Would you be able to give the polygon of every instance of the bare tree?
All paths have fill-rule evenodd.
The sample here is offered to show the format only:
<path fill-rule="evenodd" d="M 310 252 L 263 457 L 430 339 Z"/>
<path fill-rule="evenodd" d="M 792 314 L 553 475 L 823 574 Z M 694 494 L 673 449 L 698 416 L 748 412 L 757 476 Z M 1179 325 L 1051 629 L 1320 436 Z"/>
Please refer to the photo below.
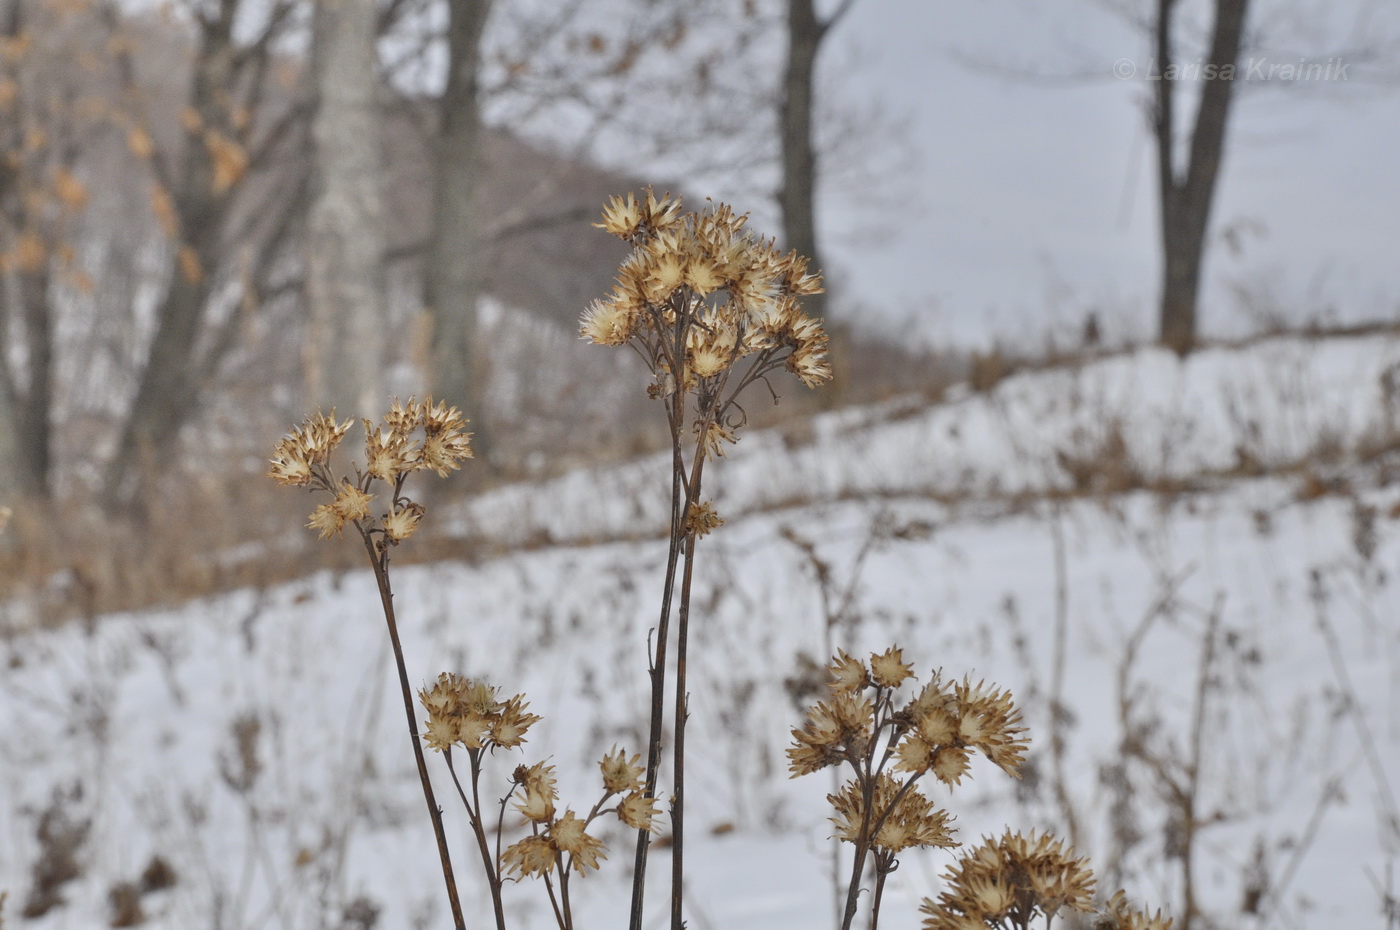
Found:
<path fill-rule="evenodd" d="M 815 0 L 788 0 L 787 36 L 788 49 L 781 93 L 780 126 L 782 175 L 778 199 L 782 214 L 785 245 L 810 259 L 814 268 L 824 268 L 816 237 L 816 195 L 819 173 L 814 133 L 814 92 L 817 56 L 828 33 L 850 9 L 855 0 L 844 0 L 831 15 L 822 20 L 815 9 Z M 825 317 L 825 294 L 809 298 L 810 313 Z"/>
<path fill-rule="evenodd" d="M 288 138 L 305 124 L 305 106 L 297 100 L 274 107 L 269 87 L 276 42 L 286 34 L 300 5 L 294 0 L 275 0 L 250 36 L 246 28 L 251 5 L 244 0 L 191 1 L 186 7 L 193 31 L 188 84 L 180 114 L 181 138 L 161 142 L 144 103 L 147 98 L 131 39 L 117 7 L 109 2 L 106 18 L 133 121 L 132 148 L 148 165 L 153 184 L 152 207 L 173 251 L 155 311 L 155 329 L 137 376 L 135 390 L 105 472 L 103 495 L 109 505 L 127 505 L 140 496 L 143 478 L 167 464 L 182 427 L 196 416 L 206 384 L 237 340 L 240 307 L 255 304 L 257 284 L 280 256 L 306 198 L 306 171 L 297 169 L 274 178 L 269 168 L 288 148 Z"/>
<path fill-rule="evenodd" d="M 74 245 L 77 224 L 88 203 L 88 187 L 81 179 L 80 155 L 102 131 L 102 107 L 77 107 L 78 99 L 96 102 L 100 79 L 90 35 L 90 10 L 81 5 L 65 9 L 29 8 L 20 0 L 11 0 L 0 13 L 0 174 L 0 494 L 45 497 L 50 493 L 54 458 L 57 332 L 56 296 L 64 289 L 87 283 L 78 270 Z M 89 63 L 89 68 L 73 67 L 74 59 Z"/>
<path fill-rule="evenodd" d="M 382 407 L 382 356 L 385 291 L 383 276 L 385 243 L 376 47 L 379 19 L 374 0 L 320 0 L 313 13 L 313 67 L 318 106 L 312 128 L 315 179 L 306 250 L 306 291 L 313 326 L 306 355 L 311 401 L 326 408 L 366 416 Z"/>
<path fill-rule="evenodd" d="M 1152 128 L 1156 143 L 1163 260 L 1159 315 L 1159 340 L 1183 356 L 1194 347 L 1197 333 L 1197 307 L 1206 235 L 1224 148 L 1225 134 L 1236 85 L 1235 73 L 1241 49 L 1248 0 L 1214 0 L 1214 18 L 1202 92 L 1188 140 L 1179 136 L 1176 114 L 1183 82 L 1175 75 L 1174 14 L 1177 0 L 1157 0 L 1153 39 L 1159 79 L 1153 83 Z M 1186 163 L 1178 165 L 1177 152 L 1184 148 Z"/>
<path fill-rule="evenodd" d="M 433 323 L 431 384 L 435 393 L 477 417 L 475 442 L 479 455 L 489 455 L 489 440 L 477 415 L 483 379 L 478 367 L 481 357 L 477 340 L 477 306 L 481 291 L 483 226 L 476 207 L 478 175 L 483 143 L 479 84 L 483 50 L 482 39 L 493 0 L 448 0 L 447 48 L 449 73 L 439 103 L 439 126 L 435 145 L 434 220 L 424 277 L 424 299 Z"/>

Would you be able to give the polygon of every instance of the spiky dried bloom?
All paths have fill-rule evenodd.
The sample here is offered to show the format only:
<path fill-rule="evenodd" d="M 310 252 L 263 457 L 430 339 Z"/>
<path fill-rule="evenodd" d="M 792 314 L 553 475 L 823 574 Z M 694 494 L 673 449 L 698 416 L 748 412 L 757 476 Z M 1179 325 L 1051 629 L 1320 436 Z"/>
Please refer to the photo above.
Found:
<path fill-rule="evenodd" d="M 869 671 L 863 662 L 849 655 L 843 650 L 838 650 L 838 654 L 827 667 L 831 674 L 830 689 L 834 694 L 846 694 L 861 690 L 869 686 L 871 680 Z"/>
<path fill-rule="evenodd" d="M 804 726 L 792 731 L 794 745 L 787 750 L 792 777 L 804 775 L 843 761 L 855 762 L 866 750 L 875 734 L 875 705 L 868 696 L 860 693 L 836 693 L 829 702 L 820 702 L 809 710 Z"/>
<path fill-rule="evenodd" d="M 733 429 L 716 422 L 711 422 L 701 430 L 702 424 L 696 423 L 696 433 L 700 433 L 699 442 L 707 459 L 721 458 L 726 456 L 725 445 L 736 443 L 737 438 Z"/>
<path fill-rule="evenodd" d="M 954 685 L 954 693 L 958 709 L 958 740 L 960 745 L 977 749 L 995 764 L 1013 776 L 1018 775 L 1029 741 L 1024 727 L 1019 726 L 1020 714 L 1009 691 L 998 691 L 980 680 L 975 686 L 965 681 Z"/>
<path fill-rule="evenodd" d="M 639 765 L 640 755 L 635 753 L 629 760 L 625 751 L 614 746 L 612 752 L 604 756 L 600 763 L 605 790 L 610 794 L 619 794 L 635 791 L 641 788 L 645 770 L 643 766 Z"/>
<path fill-rule="evenodd" d="M 409 501 L 385 516 L 382 522 L 382 527 L 387 538 L 396 543 L 408 538 L 417 528 L 426 511 L 423 506 L 415 502 Z"/>
<path fill-rule="evenodd" d="M 798 299 L 822 291 L 820 276 L 808 271 L 808 261 L 794 252 L 783 253 L 746 230 L 748 215 L 736 215 L 729 205 L 712 203 L 707 210 L 683 213 L 680 200 L 647 190 L 642 198 L 634 194 L 610 199 L 598 226 L 634 246 L 620 265 L 612 293 L 589 304 L 580 321 L 580 337 L 594 344 L 635 347 L 649 365 L 653 379 L 647 393 L 654 398 L 674 398 L 677 392 L 696 395 L 693 426 L 706 456 L 722 455 L 723 443 L 733 442 L 744 417 L 728 418 L 731 405 L 746 386 L 785 366 L 810 388 L 831 379 L 827 336 L 820 321 L 803 315 Z"/>
<path fill-rule="evenodd" d="M 669 193 L 658 199 L 652 189 L 648 188 L 645 199 L 639 201 L 634 193 L 629 192 L 625 198 L 619 196 L 611 198 L 603 213 L 603 222 L 592 225 L 628 241 L 646 240 L 674 226 L 680 217 L 681 203 L 679 199 L 671 200 Z"/>
<path fill-rule="evenodd" d="M 711 503 L 707 502 L 692 503 L 688 508 L 685 523 L 685 530 L 697 537 L 703 537 L 724 524 L 723 519 L 718 516 Z"/>
<path fill-rule="evenodd" d="M 518 766 L 514 774 L 514 781 L 524 791 L 524 802 L 515 806 L 527 819 L 536 823 L 548 823 L 553 819 L 555 811 L 554 804 L 558 799 L 554 766 L 541 762 L 529 767 Z"/>
<path fill-rule="evenodd" d="M 388 482 L 392 481 L 399 475 L 412 469 L 416 458 L 416 452 L 407 435 L 391 428 L 374 427 L 368 419 L 363 419 L 362 423 L 366 434 L 366 472 L 375 479 Z"/>
<path fill-rule="evenodd" d="M 896 749 L 896 771 L 917 773 L 932 772 L 938 779 L 951 787 L 958 785 L 969 770 L 971 750 L 980 751 L 994 763 L 1013 776 L 1019 773 L 1029 741 L 1024 727 L 1019 726 L 1020 715 L 1009 692 L 999 691 L 982 683 L 956 682 L 948 689 L 935 677 L 897 715 L 907 727 Z"/>
<path fill-rule="evenodd" d="M 555 847 L 545 835 L 530 835 L 506 848 L 501 855 L 501 862 L 507 874 L 519 880 L 529 876 L 545 875 L 553 869 L 556 863 L 558 854 Z"/>
<path fill-rule="evenodd" d="M 267 474 L 279 484 L 289 486 L 305 486 L 311 483 L 315 466 L 324 466 L 328 461 L 331 453 L 341 442 L 352 423 L 353 418 L 337 425 L 334 409 L 328 417 L 320 412 L 306 420 L 274 446 L 274 456 Z"/>
<path fill-rule="evenodd" d="M 333 414 L 312 416 L 275 445 L 268 476 L 284 486 L 306 486 L 336 495 L 333 501 L 315 508 L 307 525 L 324 539 L 339 533 L 350 523 L 381 553 L 414 534 L 426 510 L 402 494 L 404 477 L 417 470 L 431 470 L 444 477 L 472 455 L 465 419 L 457 408 L 428 398 L 421 402 L 411 397 L 406 403 L 395 399 L 377 427 L 365 418 L 365 470 L 355 466 L 354 480 L 333 475 L 329 458 L 354 421 L 337 422 Z M 390 486 L 389 507 L 376 521 L 368 505 L 376 497 L 369 490 L 376 481 Z"/>
<path fill-rule="evenodd" d="M 644 794 L 641 790 L 632 791 L 618 803 L 616 810 L 617 817 L 624 824 L 632 829 L 655 831 L 654 818 L 660 812 L 657 800 Z"/>
<path fill-rule="evenodd" d="M 1124 891 L 1119 889 L 1100 909 L 1090 925 L 1093 930 L 1170 930 L 1174 919 L 1164 916 L 1160 910 L 1150 916 L 1144 911 L 1134 908 L 1128 900 Z"/>
<path fill-rule="evenodd" d="M 944 876 L 946 888 L 935 902 L 926 898 L 921 909 L 927 915 L 923 923 L 924 930 L 965 930 L 970 927 L 1028 926 L 1036 917 L 1044 917 L 1048 922 L 1063 909 L 1090 912 L 1095 879 L 1085 859 L 1077 858 L 1061 841 L 1047 834 L 1024 835 L 1007 830 L 1000 838 L 984 838 L 983 843 L 958 859 Z"/>
<path fill-rule="evenodd" d="M 606 858 L 605 845 L 602 841 L 586 832 L 587 823 L 577 818 L 572 810 L 566 810 L 564 816 L 551 824 L 548 831 L 549 840 L 559 852 L 570 854 L 570 865 L 578 872 L 582 873 L 589 869 L 598 870 L 599 861 Z"/>
<path fill-rule="evenodd" d="M 958 845 L 948 827 L 951 818 L 946 811 L 938 809 L 911 783 L 898 781 L 887 773 L 881 773 L 874 781 L 868 821 L 863 789 L 856 781 L 847 782 L 839 793 L 827 796 L 837 815 L 831 819 L 836 828 L 836 838 L 855 844 L 861 842 L 867 829 L 871 832 L 869 844 L 878 851 L 893 854 L 912 847 L 950 847 Z"/>
<path fill-rule="evenodd" d="M 833 701 L 819 703 L 809 711 L 804 727 L 792 731 L 794 744 L 788 751 L 792 776 L 806 774 L 845 760 L 856 764 L 866 749 L 885 737 L 894 744 L 895 770 L 919 776 L 929 772 L 949 786 L 958 785 L 969 770 L 971 751 L 980 751 L 1001 768 L 1014 776 L 1018 772 L 1029 742 L 1010 692 L 999 691 L 983 682 L 944 684 L 937 673 L 904 707 L 895 710 L 892 694 L 913 676 L 911 664 L 905 662 L 900 647 L 892 647 L 882 653 L 872 654 L 869 665 L 840 650 L 827 667 Z M 872 690 L 873 696 L 855 697 Z"/>
<path fill-rule="evenodd" d="M 456 745 L 470 750 L 515 748 L 521 745 L 529 728 L 541 718 L 526 711 L 528 706 L 523 695 L 516 695 L 504 702 L 497 700 L 498 690 L 488 684 L 449 673 L 442 673 L 432 687 L 419 690 L 420 702 L 428 713 L 423 740 L 434 750 L 445 751 Z"/>
<path fill-rule="evenodd" d="M 903 662 L 902 650 L 896 646 L 892 646 L 883 653 L 872 654 L 870 662 L 871 677 L 876 684 L 885 688 L 898 688 L 902 683 L 913 675 L 913 666 Z"/>

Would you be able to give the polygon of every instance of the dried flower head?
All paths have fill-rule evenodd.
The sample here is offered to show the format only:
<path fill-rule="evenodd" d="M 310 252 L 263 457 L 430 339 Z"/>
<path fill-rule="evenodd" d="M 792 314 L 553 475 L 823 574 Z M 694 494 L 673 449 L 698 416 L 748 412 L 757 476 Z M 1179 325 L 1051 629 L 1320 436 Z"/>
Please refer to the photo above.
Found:
<path fill-rule="evenodd" d="M 654 818 L 660 812 L 657 800 L 645 795 L 640 789 L 630 793 L 617 804 L 616 815 L 623 824 L 633 829 L 655 831 Z"/>
<path fill-rule="evenodd" d="M 711 503 L 707 502 L 693 503 L 688 508 L 686 519 L 686 530 L 698 537 L 704 537 L 724 523 L 713 508 Z"/>
<path fill-rule="evenodd" d="M 337 447 L 352 424 L 353 418 L 337 425 L 333 409 L 329 417 L 319 412 L 306 419 L 302 425 L 276 444 L 268 475 L 280 484 L 290 486 L 304 486 L 311 483 L 315 466 L 326 464 L 332 451 Z"/>
<path fill-rule="evenodd" d="M 792 731 L 795 745 L 787 749 L 792 777 L 810 773 L 840 762 L 857 759 L 874 738 L 875 706 L 868 696 L 857 693 L 836 693 L 830 702 L 820 702 L 809 710 L 803 727 Z"/>
<path fill-rule="evenodd" d="M 829 687 L 834 694 L 848 694 L 868 687 L 871 679 L 869 671 L 861 661 L 849 655 L 843 650 L 839 650 L 837 655 L 827 667 L 832 677 Z"/>
<path fill-rule="evenodd" d="M 306 486 L 335 494 L 333 502 L 315 508 L 307 525 L 325 539 L 342 531 L 347 524 L 354 524 L 368 542 L 372 538 L 379 553 L 409 537 L 418 527 L 426 509 L 402 495 L 402 480 L 412 471 L 431 470 L 444 477 L 472 455 L 466 422 L 458 409 L 428 398 L 421 402 L 411 397 L 406 403 L 395 399 L 378 426 L 362 419 L 365 432 L 365 470 L 356 467 L 354 480 L 336 476 L 330 471 L 329 458 L 354 421 L 337 422 L 332 414 L 311 417 L 276 444 L 268 475 L 281 485 Z M 369 505 L 375 496 L 369 489 L 376 480 L 391 486 L 391 505 L 378 521 L 372 519 Z"/>
<path fill-rule="evenodd" d="M 803 315 L 798 298 L 821 292 L 821 280 L 796 253 L 784 253 L 745 230 L 748 215 L 736 215 L 729 205 L 713 204 L 699 212 L 682 212 L 680 199 L 656 196 L 650 188 L 642 198 L 634 194 L 610 199 L 598 226 L 634 246 L 620 265 L 615 285 L 608 295 L 589 304 L 580 321 L 580 336 L 591 343 L 615 346 L 632 345 L 648 363 L 653 378 L 647 392 L 654 398 L 673 398 L 677 392 L 696 394 L 693 420 L 698 442 L 707 456 L 721 455 L 724 443 L 735 441 L 735 425 L 724 418 L 739 393 L 748 385 L 783 367 L 811 388 L 831 379 L 827 336 L 820 321 Z"/>
<path fill-rule="evenodd" d="M 600 859 L 606 859 L 605 844 L 600 840 L 586 832 L 586 822 L 578 819 L 572 810 L 566 810 L 564 816 L 550 825 L 548 833 L 551 842 L 558 851 L 570 854 L 570 863 L 575 870 L 582 873 L 587 869 L 598 870 Z"/>
<path fill-rule="evenodd" d="M 469 750 L 492 749 L 512 749 L 521 745 L 529 728 L 542 718 L 527 712 L 528 705 L 523 695 L 516 695 L 504 702 L 497 700 L 498 690 L 488 684 L 449 673 L 442 673 L 432 687 L 419 690 L 420 702 L 428 713 L 423 740 L 434 750 L 445 751 L 457 745 Z"/>
<path fill-rule="evenodd" d="M 642 786 L 642 781 L 645 771 L 644 767 L 639 765 L 640 755 L 635 753 L 629 760 L 625 751 L 614 746 L 612 751 L 603 757 L 600 763 L 605 790 L 610 794 L 619 794 L 639 790 Z"/>
<path fill-rule="evenodd" d="M 876 777 L 868 822 L 861 786 L 855 781 L 847 782 L 838 794 L 827 795 L 836 813 L 832 820 L 836 827 L 836 838 L 854 844 L 861 841 L 863 829 L 871 830 L 870 845 L 881 852 L 894 853 L 912 847 L 950 847 L 958 845 L 947 825 L 951 819 L 946 811 L 937 809 L 912 783 L 898 781 L 886 772 Z"/>
<path fill-rule="evenodd" d="M 500 858 L 507 874 L 518 880 L 528 876 L 545 875 L 553 869 L 557 860 L 557 852 L 555 847 L 547 837 L 542 835 L 530 835 L 505 849 Z"/>
<path fill-rule="evenodd" d="M 382 527 L 387 538 L 395 542 L 399 542 L 409 537 L 417 528 L 426 511 L 422 505 L 411 501 L 405 501 L 403 505 L 385 515 L 382 521 Z"/>
<path fill-rule="evenodd" d="M 1134 908 L 1128 900 L 1124 891 L 1119 889 L 1100 910 L 1090 925 L 1093 930 L 1170 930 L 1174 920 L 1163 915 L 1160 910 L 1149 917 L 1145 911 Z"/>
<path fill-rule="evenodd" d="M 1063 909 L 1090 912 L 1095 879 L 1085 860 L 1077 858 L 1058 840 L 1046 834 L 1025 836 L 1008 830 L 1001 838 L 985 838 L 982 844 L 961 857 L 944 876 L 947 888 L 936 901 L 924 900 L 924 930 L 962 930 L 969 927 L 1027 926 L 1038 915 L 1050 920 Z"/>
<path fill-rule="evenodd" d="M 871 677 L 878 686 L 886 688 L 898 688 L 902 683 L 913 675 L 912 664 L 903 663 L 902 649 L 892 646 L 883 653 L 872 654 L 870 664 Z"/>
<path fill-rule="evenodd" d="M 554 804 L 558 799 L 554 767 L 542 762 L 529 767 L 519 766 L 515 772 L 515 782 L 524 790 L 524 802 L 515 806 L 527 819 L 536 823 L 548 823 L 553 819 L 555 811 Z"/>

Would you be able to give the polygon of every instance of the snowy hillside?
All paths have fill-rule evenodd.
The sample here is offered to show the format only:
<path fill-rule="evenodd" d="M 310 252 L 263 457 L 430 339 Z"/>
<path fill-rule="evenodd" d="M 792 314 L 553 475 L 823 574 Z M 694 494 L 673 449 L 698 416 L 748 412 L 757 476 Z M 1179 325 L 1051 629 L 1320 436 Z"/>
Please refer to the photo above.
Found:
<path fill-rule="evenodd" d="M 1073 834 L 1108 883 L 1151 906 L 1182 907 L 1186 821 L 1192 821 L 1191 894 L 1220 927 L 1376 927 L 1400 840 L 1394 781 L 1400 769 L 1400 487 L 1400 339 L 1373 337 L 1204 351 L 1184 364 L 1155 350 L 1003 381 L 996 389 L 927 408 L 908 403 L 818 417 L 809 430 L 750 434 L 705 476 L 726 525 L 701 545 L 691 660 L 689 915 L 697 930 L 794 930 L 831 924 L 828 773 L 788 780 L 783 749 L 802 714 L 790 682 L 836 647 L 869 652 L 897 642 L 919 670 L 989 678 L 1016 694 L 1031 726 L 1033 769 L 1017 784 L 982 761 L 946 802 L 964 841 L 1009 825 Z M 110 925 L 116 885 L 154 928 L 446 927 L 435 849 L 413 768 L 372 576 L 365 570 L 215 598 L 172 612 L 117 616 L 51 633 L 11 632 L 0 645 L 0 883 L 12 921 L 32 897 L 36 862 L 77 873 L 54 886 L 64 902 L 20 926 L 52 930 Z M 411 676 L 424 683 L 446 669 L 492 680 L 545 716 L 522 751 L 493 759 L 491 790 L 501 790 L 516 763 L 552 759 L 565 799 L 584 806 L 596 796 L 599 756 L 615 744 L 643 748 L 647 630 L 653 622 L 666 544 L 654 537 L 668 489 L 663 461 L 650 460 L 493 493 L 451 518 L 454 530 L 499 539 L 500 557 L 395 570 L 396 599 Z M 630 864 L 626 837 L 614 833 L 602 872 L 578 882 L 582 927 L 620 927 Z M 936 893 L 945 854 L 907 855 L 887 896 L 882 926 L 915 928 L 919 897 Z M 431 758 L 473 927 L 489 912 L 441 758 Z M 528 882 L 506 888 L 518 928 L 553 926 L 543 889 Z M 146 880 L 153 858 L 167 863 L 174 882 Z M 829 567 L 824 599 L 815 563 Z"/>

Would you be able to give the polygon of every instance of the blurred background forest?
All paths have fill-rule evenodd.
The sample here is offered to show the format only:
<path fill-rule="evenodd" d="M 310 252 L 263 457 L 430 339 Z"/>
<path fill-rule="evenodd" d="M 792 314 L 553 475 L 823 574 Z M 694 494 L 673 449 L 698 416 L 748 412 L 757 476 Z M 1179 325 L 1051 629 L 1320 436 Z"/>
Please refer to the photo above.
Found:
<path fill-rule="evenodd" d="M 251 506 L 269 439 L 307 410 L 375 411 L 386 395 L 435 392 L 473 418 L 482 465 L 465 485 L 546 474 L 651 449 L 641 393 L 607 374 L 628 362 L 576 345 L 577 313 L 609 287 L 618 245 L 589 226 L 606 196 L 652 185 L 753 210 L 756 228 L 828 268 L 830 292 L 815 310 L 835 333 L 836 390 L 788 399 L 784 416 L 915 391 L 933 399 L 960 379 L 985 387 L 1015 369 L 1158 340 L 1185 354 L 1208 334 L 1196 304 L 1215 305 L 1215 338 L 1304 326 L 1390 325 L 1396 298 L 1383 287 L 1395 230 L 1394 181 L 1368 198 L 1354 189 L 1389 170 L 1380 156 L 1344 172 L 1353 194 L 1309 170 L 1345 225 L 1292 235 L 1298 213 L 1325 218 L 1313 201 L 1280 206 L 1282 234 L 1267 247 L 1270 206 L 1291 180 L 1266 168 L 1231 186 L 1232 131 L 1283 133 L 1239 144 L 1313 166 L 1328 154 L 1286 135 L 1314 119 L 1313 141 L 1334 136 L 1338 109 L 1371 156 L 1394 128 L 1394 12 L 1379 4 L 1089 3 L 1058 18 L 1014 2 L 976 13 L 936 14 L 915 3 L 713 0 L 682 4 L 639 0 L 478 0 L 119 2 L 115 0 L 8 0 L 0 17 L 0 271 L 0 500 L 16 512 L 5 557 L 15 579 L 68 571 L 64 598 L 92 610 L 238 582 L 238 561 L 187 558 L 268 534 L 268 506 Z M 1156 80 L 1166 68 L 1260 59 L 1299 67 L 1289 80 Z M 1290 117 L 1249 123 L 1250 94 L 1270 96 Z M 1115 178 L 1085 213 L 1085 176 Z M 1090 158 L 1062 144 L 1083 135 L 1098 152 Z M 1259 259 L 1245 268 L 1227 265 L 1244 251 Z"/>

